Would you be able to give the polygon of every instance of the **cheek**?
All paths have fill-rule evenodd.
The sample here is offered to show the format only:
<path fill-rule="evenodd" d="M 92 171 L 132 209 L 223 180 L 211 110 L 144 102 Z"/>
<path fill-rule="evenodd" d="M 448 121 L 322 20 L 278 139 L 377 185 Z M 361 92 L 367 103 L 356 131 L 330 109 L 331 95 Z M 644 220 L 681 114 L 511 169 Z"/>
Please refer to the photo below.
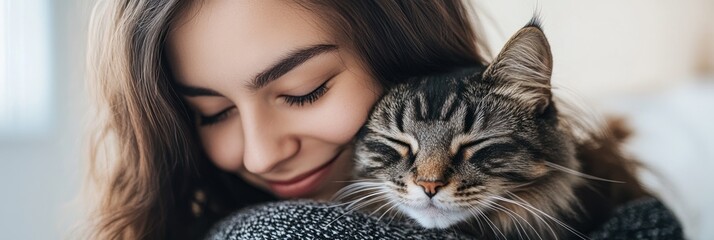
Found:
<path fill-rule="evenodd" d="M 359 79 L 345 79 L 344 83 L 339 85 L 337 84 L 329 91 L 330 96 L 307 118 L 304 119 L 311 122 L 303 126 L 311 126 L 309 132 L 319 136 L 326 141 L 338 144 L 345 144 L 350 142 L 365 122 L 370 112 L 371 108 L 378 98 L 379 93 L 374 90 L 374 87 L 365 86 L 364 81 Z"/>
<path fill-rule="evenodd" d="M 199 130 L 203 146 L 210 160 L 220 169 L 229 172 L 236 172 L 240 170 L 242 166 L 243 140 L 244 142 L 242 129 L 237 116 L 219 124 L 214 126 L 204 127 Z"/>

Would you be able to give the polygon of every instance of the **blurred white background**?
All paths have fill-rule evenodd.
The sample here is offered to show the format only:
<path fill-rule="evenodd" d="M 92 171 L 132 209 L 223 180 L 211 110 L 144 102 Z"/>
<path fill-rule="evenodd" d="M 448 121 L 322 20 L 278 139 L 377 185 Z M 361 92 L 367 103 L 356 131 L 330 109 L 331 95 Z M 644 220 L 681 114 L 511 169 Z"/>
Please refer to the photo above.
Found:
<path fill-rule="evenodd" d="M 3 234 L 2 239 L 62 239 L 69 225 L 73 224 L 78 215 L 76 209 L 66 208 L 79 192 L 81 182 L 81 163 L 83 155 L 81 148 L 81 133 L 88 103 L 83 87 L 84 55 L 89 13 L 93 4 L 88 0 L 0 0 L 0 230 Z"/>
<path fill-rule="evenodd" d="M 554 84 L 566 87 L 578 93 L 594 107 L 606 113 L 617 113 L 628 116 L 637 133 L 628 146 L 631 152 L 661 173 L 665 181 L 656 180 L 650 175 L 644 176 L 649 186 L 657 190 L 683 221 L 690 239 L 714 239 L 714 190 L 707 184 L 714 181 L 714 74 L 714 0 L 612 0 L 590 1 L 539 0 L 538 8 L 553 50 L 555 63 Z M 81 188 L 84 154 L 82 136 L 88 102 L 83 83 L 84 59 L 88 19 L 94 0 L 0 0 L 0 193 L 0 231 L 5 239 L 59 239 L 66 235 L 70 225 L 77 219 L 81 205 L 71 204 Z M 490 46 L 495 53 L 510 35 L 527 22 L 536 8 L 534 0 L 474 0 Z"/>

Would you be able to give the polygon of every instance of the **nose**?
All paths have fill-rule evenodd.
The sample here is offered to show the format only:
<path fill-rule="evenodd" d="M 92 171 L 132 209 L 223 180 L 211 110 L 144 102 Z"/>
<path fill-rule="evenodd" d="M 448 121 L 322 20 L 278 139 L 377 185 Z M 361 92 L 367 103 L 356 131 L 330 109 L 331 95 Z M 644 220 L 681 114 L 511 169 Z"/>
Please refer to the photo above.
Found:
<path fill-rule="evenodd" d="M 262 111 L 253 111 L 248 114 L 242 114 L 244 141 L 244 145 L 243 164 L 247 171 L 256 174 L 263 174 L 269 172 L 296 154 L 299 149 L 299 140 L 290 132 L 286 126 L 268 112 Z"/>
<path fill-rule="evenodd" d="M 438 192 L 439 188 L 440 188 L 446 184 L 442 181 L 421 181 L 421 180 L 416 182 L 416 184 L 422 187 L 426 195 L 430 198 L 431 198 Z"/>

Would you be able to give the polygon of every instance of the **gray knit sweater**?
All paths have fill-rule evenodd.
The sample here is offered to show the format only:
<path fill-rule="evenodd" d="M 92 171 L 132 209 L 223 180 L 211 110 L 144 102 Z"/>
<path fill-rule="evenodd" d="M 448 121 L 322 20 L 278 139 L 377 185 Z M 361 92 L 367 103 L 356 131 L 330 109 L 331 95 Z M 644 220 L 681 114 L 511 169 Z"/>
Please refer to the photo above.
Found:
<path fill-rule="evenodd" d="M 229 216 L 219 223 L 209 232 L 207 239 L 215 240 L 222 239 L 371 239 L 471 239 L 454 231 L 432 230 L 422 228 L 415 224 L 408 221 L 380 221 L 377 217 L 357 212 L 351 212 L 341 207 L 335 207 L 325 203 L 319 203 L 307 201 L 285 201 L 265 204 L 241 210 Z M 596 230 L 588 234 L 590 239 L 595 240 L 605 239 L 630 240 L 648 239 L 653 240 L 674 240 L 683 239 L 682 227 L 672 213 L 658 200 L 653 198 L 648 198 L 631 202 L 618 208 L 610 219 Z"/>

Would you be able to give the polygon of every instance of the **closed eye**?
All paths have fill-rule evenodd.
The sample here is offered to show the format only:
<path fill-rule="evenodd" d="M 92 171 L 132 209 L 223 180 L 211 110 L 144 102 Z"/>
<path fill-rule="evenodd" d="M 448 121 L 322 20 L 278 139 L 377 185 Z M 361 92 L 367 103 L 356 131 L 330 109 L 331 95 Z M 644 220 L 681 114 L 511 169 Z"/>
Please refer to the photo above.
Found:
<path fill-rule="evenodd" d="M 208 126 L 213 125 L 225 119 L 231 115 L 234 111 L 232 110 L 236 110 L 236 106 L 232 106 L 230 107 L 225 109 L 220 112 L 210 116 L 204 116 L 199 114 L 199 125 L 202 126 Z"/>
<path fill-rule="evenodd" d="M 487 138 L 481 138 L 483 139 L 478 139 L 474 141 L 467 142 L 461 145 L 460 149 L 466 149 L 477 145 L 489 139 Z"/>
<path fill-rule="evenodd" d="M 518 153 L 520 149 L 518 146 L 511 143 L 497 142 L 498 143 L 493 143 L 477 149 L 467 158 L 470 162 L 486 160 L 491 159 L 498 159 L 508 157 Z"/>
<path fill-rule="evenodd" d="M 466 154 L 469 149 L 474 147 L 486 141 L 487 140 L 494 139 L 492 138 L 481 138 L 475 140 L 466 142 L 461 144 L 456 152 L 453 157 L 455 161 L 459 162 L 466 158 Z"/>
<path fill-rule="evenodd" d="M 283 96 L 286 103 L 291 106 L 297 105 L 298 106 L 302 106 L 306 104 L 312 104 L 325 94 L 328 90 L 327 83 L 330 81 L 328 80 L 309 93 L 301 96 L 291 96 L 287 95 Z"/>
<path fill-rule="evenodd" d="M 397 139 L 390 137 L 385 137 L 387 136 L 383 137 L 390 142 L 395 144 L 406 150 L 406 152 L 400 151 L 401 154 L 407 156 L 412 156 L 413 154 L 413 152 L 411 148 L 411 145 L 407 143 Z"/>

